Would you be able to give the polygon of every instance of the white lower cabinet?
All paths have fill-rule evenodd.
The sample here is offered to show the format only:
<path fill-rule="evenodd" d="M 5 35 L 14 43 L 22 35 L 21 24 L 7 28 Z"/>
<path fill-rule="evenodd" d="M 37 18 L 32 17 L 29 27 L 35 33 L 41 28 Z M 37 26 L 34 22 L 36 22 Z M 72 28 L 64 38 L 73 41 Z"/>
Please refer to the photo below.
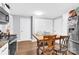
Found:
<path fill-rule="evenodd" d="M 8 43 L 7 43 L 2 47 L 0 49 L 0 55 L 8 55 Z"/>

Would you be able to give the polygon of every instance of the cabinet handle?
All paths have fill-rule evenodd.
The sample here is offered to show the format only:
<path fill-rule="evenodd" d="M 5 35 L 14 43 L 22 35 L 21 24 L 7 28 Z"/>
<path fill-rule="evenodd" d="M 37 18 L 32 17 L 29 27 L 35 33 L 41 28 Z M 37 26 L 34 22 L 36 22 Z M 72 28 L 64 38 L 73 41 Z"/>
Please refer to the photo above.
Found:
<path fill-rule="evenodd" d="M 7 48 L 6 46 L 5 50 L 4 48 L 1 53 L 5 51 Z"/>

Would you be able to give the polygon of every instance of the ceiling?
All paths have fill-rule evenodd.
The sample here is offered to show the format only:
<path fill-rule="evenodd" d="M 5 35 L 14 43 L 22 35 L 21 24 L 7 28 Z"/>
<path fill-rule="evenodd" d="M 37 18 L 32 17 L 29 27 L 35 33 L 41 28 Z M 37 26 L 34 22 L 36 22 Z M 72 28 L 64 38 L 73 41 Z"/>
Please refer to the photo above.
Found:
<path fill-rule="evenodd" d="M 11 8 L 11 14 L 16 15 L 30 16 L 35 16 L 34 13 L 34 11 L 38 11 L 36 10 L 41 11 L 44 13 L 44 14 L 38 17 L 42 17 L 53 18 L 60 16 L 65 13 L 71 9 L 78 7 L 79 5 L 78 3 L 9 3 L 9 4 Z"/>

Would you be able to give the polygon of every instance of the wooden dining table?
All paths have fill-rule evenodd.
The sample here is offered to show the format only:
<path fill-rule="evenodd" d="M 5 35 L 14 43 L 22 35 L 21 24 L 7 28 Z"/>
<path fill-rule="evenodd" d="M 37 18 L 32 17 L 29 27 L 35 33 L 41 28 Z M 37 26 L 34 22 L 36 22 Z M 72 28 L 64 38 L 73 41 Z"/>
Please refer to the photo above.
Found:
<path fill-rule="evenodd" d="M 65 36 L 66 37 L 68 36 L 60 35 L 41 35 L 39 36 L 33 35 L 34 39 L 35 37 L 37 41 L 37 55 L 39 55 L 40 45 L 39 43 L 41 42 L 45 43 L 43 42 L 49 42 L 49 45 L 51 41 L 52 41 L 54 44 L 56 40 L 59 40 L 60 44 L 60 48 L 61 46 L 61 38 L 62 40 Z M 51 40 L 49 41 L 50 40 L 46 40 L 45 41 L 44 36 L 52 36 L 50 37 L 55 36 L 55 38 Z M 43 44 L 42 46 L 44 47 L 46 45 Z M 54 45 L 53 44 L 53 46 L 54 46 Z M 61 51 L 61 48 L 60 49 Z M 42 51 L 43 51 L 43 50 L 42 49 Z"/>

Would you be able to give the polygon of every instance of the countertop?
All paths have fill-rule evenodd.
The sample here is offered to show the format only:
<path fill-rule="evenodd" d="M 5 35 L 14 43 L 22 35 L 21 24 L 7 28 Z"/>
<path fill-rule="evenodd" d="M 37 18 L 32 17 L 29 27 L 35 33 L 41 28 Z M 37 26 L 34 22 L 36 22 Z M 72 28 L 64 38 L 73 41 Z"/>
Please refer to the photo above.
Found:
<path fill-rule="evenodd" d="M 9 40 L 3 39 L 1 39 L 0 42 L 0 48 L 5 45 L 5 44 L 9 42 Z"/>

